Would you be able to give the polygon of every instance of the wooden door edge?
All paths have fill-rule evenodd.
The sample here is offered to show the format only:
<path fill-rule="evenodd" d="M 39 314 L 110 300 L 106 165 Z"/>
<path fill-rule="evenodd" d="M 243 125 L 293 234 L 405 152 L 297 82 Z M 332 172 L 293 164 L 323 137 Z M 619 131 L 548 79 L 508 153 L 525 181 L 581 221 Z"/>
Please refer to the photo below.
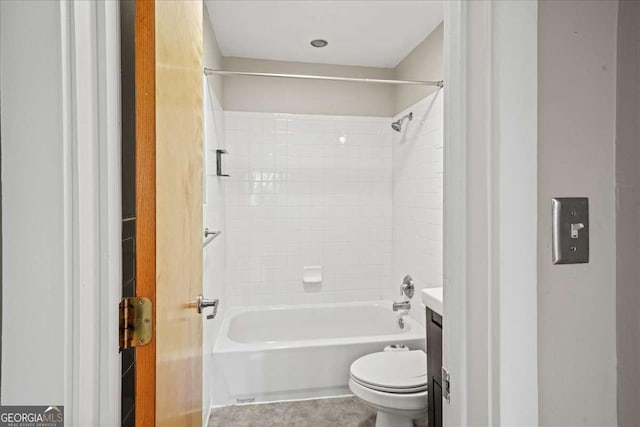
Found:
<path fill-rule="evenodd" d="M 135 399 L 135 426 L 140 427 L 155 426 L 156 382 L 156 206 L 156 145 L 155 94 L 155 5 L 154 0 L 135 0 L 135 77 L 136 121 L 136 295 L 150 298 L 153 305 L 153 338 L 149 344 L 136 349 Z"/>

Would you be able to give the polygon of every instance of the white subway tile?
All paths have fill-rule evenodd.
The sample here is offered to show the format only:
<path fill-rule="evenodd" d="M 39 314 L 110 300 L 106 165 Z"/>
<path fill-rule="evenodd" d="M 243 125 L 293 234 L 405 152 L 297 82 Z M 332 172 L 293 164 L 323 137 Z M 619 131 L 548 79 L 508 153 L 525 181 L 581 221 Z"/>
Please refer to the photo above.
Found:
<path fill-rule="evenodd" d="M 392 276 L 393 280 L 398 281 L 406 274 L 411 274 L 416 282 L 418 288 L 429 286 L 442 286 L 442 168 L 443 164 L 442 103 L 441 91 L 423 100 L 408 109 L 414 112 L 414 118 L 403 135 L 394 134 L 393 155 L 393 179 Z"/>
<path fill-rule="evenodd" d="M 229 283 L 237 283 L 231 304 L 255 304 L 358 301 L 385 297 L 390 294 L 392 271 L 392 253 L 397 246 L 403 250 L 415 249 L 420 243 L 418 236 L 429 236 L 427 225 L 438 226 L 441 222 L 441 167 L 432 172 L 425 170 L 440 157 L 437 120 L 427 114 L 418 133 L 428 144 L 409 141 L 413 153 L 397 152 L 397 135 L 390 130 L 389 119 L 352 117 L 238 113 L 226 113 L 225 135 L 233 177 L 229 179 L 225 194 L 226 213 L 229 223 L 226 243 Z M 419 210 L 428 205 L 433 207 L 423 219 L 412 223 L 424 229 L 413 234 L 408 245 L 396 245 L 395 209 L 401 210 L 400 218 L 411 220 L 420 214 L 409 209 Z M 303 265 L 323 265 L 323 284 L 315 288 L 303 287 L 301 281 Z M 441 233 L 432 232 L 428 255 L 441 256 L 435 241 Z M 411 234 L 411 224 L 401 232 Z M 418 202 L 427 193 L 431 200 Z M 441 267 L 433 276 L 441 275 Z"/>

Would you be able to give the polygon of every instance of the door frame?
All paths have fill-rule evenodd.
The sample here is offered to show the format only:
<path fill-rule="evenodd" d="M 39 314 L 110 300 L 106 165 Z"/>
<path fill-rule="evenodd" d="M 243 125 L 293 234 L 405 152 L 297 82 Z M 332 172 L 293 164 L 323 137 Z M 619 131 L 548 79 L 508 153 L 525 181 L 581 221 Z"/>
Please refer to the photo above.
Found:
<path fill-rule="evenodd" d="M 537 117 L 530 112 L 537 99 L 537 1 L 503 2 L 451 0 L 445 3 L 445 213 L 444 286 L 444 365 L 452 375 L 451 403 L 444 402 L 444 425 L 507 424 L 522 410 L 521 424 L 537 424 L 537 298 L 536 294 L 537 190 L 537 156 L 524 156 L 509 150 L 506 141 L 523 138 L 527 154 L 537 147 Z M 119 31 L 117 2 L 88 3 L 75 1 L 61 3 L 62 46 L 66 65 L 63 84 L 69 137 L 74 136 L 69 155 L 73 171 L 70 204 L 83 208 L 84 219 L 72 243 L 77 274 L 68 290 L 72 308 L 67 324 L 71 334 L 66 355 L 69 385 L 65 404 L 71 404 L 70 423 L 112 425 L 119 424 L 120 374 L 117 346 L 117 302 L 120 297 L 120 222 Z M 96 308 L 101 315 L 79 320 L 88 307 Z M 534 207 L 514 218 L 513 210 L 522 204 Z M 515 93 L 529 102 L 513 105 L 508 103 Z M 86 280 L 98 284 L 97 289 L 79 285 Z M 93 159 L 78 168 L 80 158 Z M 89 253 L 80 250 L 88 245 L 95 249 Z M 521 254 L 515 259 L 508 257 L 510 252 Z M 88 123 L 79 120 L 90 114 Z M 90 70 L 87 76 L 78 70 Z M 523 326 L 514 331 L 514 323 Z"/>
<path fill-rule="evenodd" d="M 73 231 L 70 241 L 64 243 L 69 253 L 69 275 L 71 279 L 66 288 L 66 298 L 70 308 L 66 316 L 65 392 L 66 420 L 69 425 L 120 425 L 120 357 L 118 349 L 118 304 L 121 297 L 121 256 L 120 109 L 119 2 L 89 2 L 75 0 L 70 2 L 59 1 L 63 72 L 62 91 L 66 148 L 65 162 L 66 178 L 65 205 L 69 208 L 65 220 Z"/>
<path fill-rule="evenodd" d="M 452 0 L 445 3 L 445 89 L 444 200 L 444 296 L 443 365 L 451 374 L 451 400 L 443 405 L 444 425 L 538 425 L 537 314 L 537 0 L 506 2 Z"/>

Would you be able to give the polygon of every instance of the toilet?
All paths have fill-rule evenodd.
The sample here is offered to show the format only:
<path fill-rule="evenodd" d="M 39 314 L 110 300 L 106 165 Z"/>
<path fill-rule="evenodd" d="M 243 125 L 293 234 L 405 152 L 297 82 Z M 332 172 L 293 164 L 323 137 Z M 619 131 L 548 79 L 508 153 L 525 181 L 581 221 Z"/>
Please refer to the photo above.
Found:
<path fill-rule="evenodd" d="M 427 396 L 427 358 L 425 352 L 421 350 L 412 351 L 392 351 L 372 353 L 364 356 L 353 362 L 350 369 L 350 375 L 349 386 L 352 392 L 365 403 L 377 409 L 376 427 L 413 427 L 413 420 L 426 416 L 428 403 Z"/>

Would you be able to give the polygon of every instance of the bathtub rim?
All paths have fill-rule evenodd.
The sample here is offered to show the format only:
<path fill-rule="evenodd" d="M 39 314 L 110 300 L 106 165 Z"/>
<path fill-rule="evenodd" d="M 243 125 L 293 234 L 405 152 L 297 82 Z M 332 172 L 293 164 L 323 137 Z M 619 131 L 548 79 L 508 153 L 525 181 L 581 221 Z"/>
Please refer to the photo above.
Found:
<path fill-rule="evenodd" d="M 244 313 L 262 311 L 274 311 L 294 309 L 338 307 L 354 307 L 369 306 L 380 307 L 392 313 L 392 301 L 382 300 L 368 301 L 336 303 L 320 303 L 260 306 L 241 306 L 228 308 L 225 312 L 218 337 L 212 349 L 213 353 L 231 353 L 277 350 L 306 347 L 306 348 L 342 345 L 356 345 L 364 343 L 387 342 L 396 337 L 403 340 L 426 339 L 425 327 L 408 314 L 403 317 L 406 327 L 411 328 L 407 331 L 406 329 L 393 334 L 375 335 L 365 335 L 336 338 L 327 338 L 273 342 L 245 343 L 233 341 L 228 335 L 230 324 L 233 318 Z M 419 302 L 416 308 L 423 307 Z"/>

